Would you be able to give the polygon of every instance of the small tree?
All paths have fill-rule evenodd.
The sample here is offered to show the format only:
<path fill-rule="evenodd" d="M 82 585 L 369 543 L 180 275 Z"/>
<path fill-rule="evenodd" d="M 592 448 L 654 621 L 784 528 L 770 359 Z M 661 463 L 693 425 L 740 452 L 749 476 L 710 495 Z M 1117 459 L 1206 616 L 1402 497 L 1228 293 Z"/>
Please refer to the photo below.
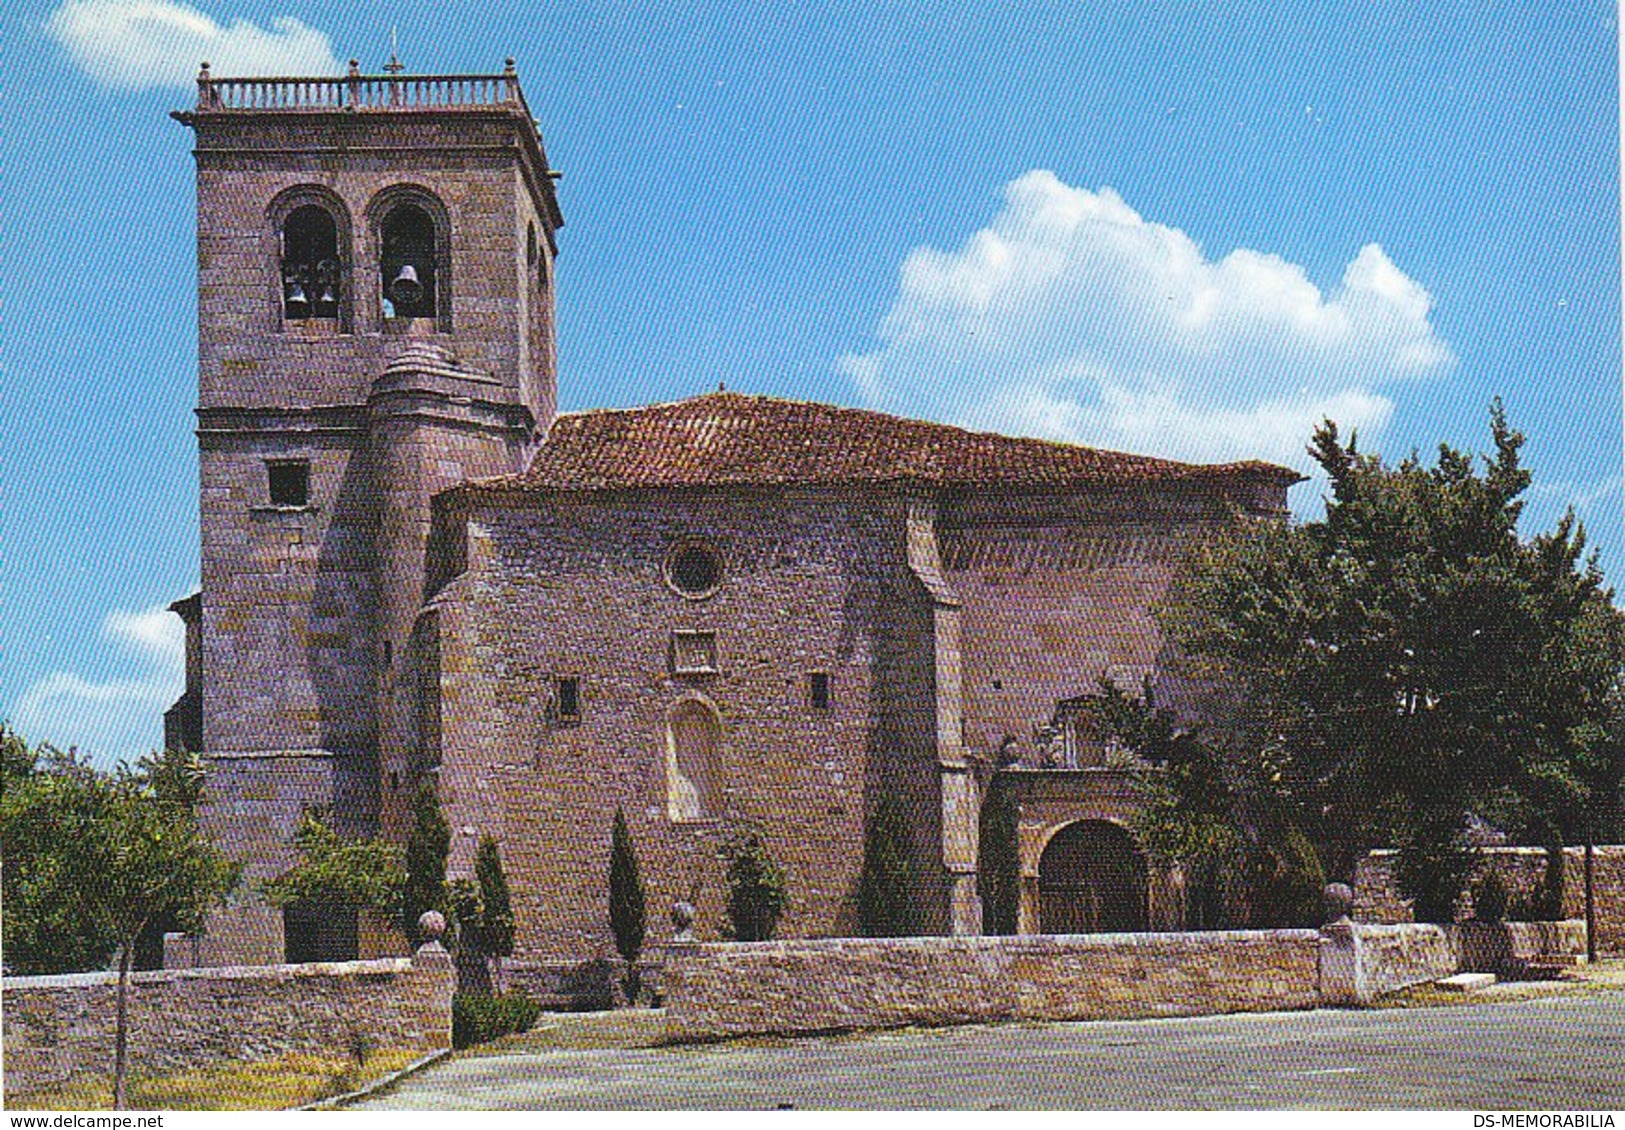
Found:
<path fill-rule="evenodd" d="M 481 901 L 480 944 L 483 951 L 495 960 L 512 955 L 514 946 L 515 922 L 510 895 L 497 839 L 487 836 L 480 839 L 476 853 L 475 874 Z"/>
<path fill-rule="evenodd" d="M 646 912 L 646 894 L 642 882 L 635 850 L 622 809 L 618 805 L 613 818 L 609 878 L 609 919 L 617 950 L 628 965 L 628 997 L 635 999 L 637 979 L 636 965 L 645 941 L 647 925 Z"/>
<path fill-rule="evenodd" d="M 310 901 L 374 909 L 389 917 L 400 913 L 405 884 L 402 849 L 378 840 L 345 840 L 330 828 L 321 812 L 312 810 L 304 812 L 294 835 L 294 844 L 304 857 L 289 870 L 262 885 L 262 893 L 268 903 L 279 908 L 298 902 Z"/>
<path fill-rule="evenodd" d="M 455 944 L 458 951 L 460 978 L 481 990 L 500 984 L 500 959 L 513 953 L 514 921 L 510 896 L 497 842 L 493 837 L 482 836 L 477 847 L 474 880 L 463 878 L 446 883 L 446 904 L 455 925 Z"/>
<path fill-rule="evenodd" d="M 43 747 L 31 755 L 14 732 L 2 730 L 5 785 L 0 804 L 7 960 L 27 972 L 92 968 L 117 952 L 113 1097 L 116 1109 L 125 1107 L 128 1039 L 128 986 L 137 940 L 157 915 L 169 914 L 180 929 L 199 930 L 208 911 L 228 894 L 237 881 L 239 868 L 216 852 L 199 829 L 186 790 L 173 791 L 152 771 L 161 759 L 144 759 L 138 772 L 123 766 L 110 775 L 96 770 L 71 751 L 65 754 Z"/>
<path fill-rule="evenodd" d="M 727 850 L 729 861 L 727 876 L 729 887 L 728 914 L 734 939 L 745 942 L 770 940 L 789 901 L 783 873 L 768 853 L 756 832 L 748 832 L 730 844 Z"/>
<path fill-rule="evenodd" d="M 912 863 L 909 848 L 911 828 L 907 810 L 900 798 L 886 793 L 879 798 L 866 830 L 864 857 L 857 894 L 860 928 L 866 936 L 907 936 L 918 932 L 912 888 Z"/>
<path fill-rule="evenodd" d="M 404 863 L 405 870 L 403 899 L 400 908 L 402 928 L 414 949 L 422 940 L 418 928 L 418 918 L 428 910 L 447 910 L 445 877 L 450 845 L 450 830 L 441 812 L 435 782 L 427 777 L 420 785 L 414 799 L 413 821 L 406 840 Z"/>
<path fill-rule="evenodd" d="M 120 942 L 115 1037 L 114 1108 L 125 1109 L 128 1031 L 127 1014 L 128 983 L 136 942 L 153 915 L 169 910 L 184 931 L 201 929 L 204 917 L 235 885 L 240 870 L 213 849 L 188 808 L 162 801 L 131 778 L 117 780 L 99 835 L 105 870 L 86 876 L 89 897 Z"/>

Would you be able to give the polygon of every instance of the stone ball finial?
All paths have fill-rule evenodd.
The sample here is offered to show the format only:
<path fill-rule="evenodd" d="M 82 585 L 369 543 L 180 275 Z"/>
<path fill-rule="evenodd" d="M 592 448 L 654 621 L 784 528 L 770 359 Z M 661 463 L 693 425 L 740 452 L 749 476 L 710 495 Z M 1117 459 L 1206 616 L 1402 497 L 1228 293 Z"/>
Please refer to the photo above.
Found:
<path fill-rule="evenodd" d="M 1348 919 L 1352 911 L 1354 898 L 1352 889 L 1346 884 L 1341 882 L 1333 882 L 1324 888 L 1323 901 L 1327 922 L 1335 922 Z"/>
<path fill-rule="evenodd" d="M 671 910 L 671 917 L 674 929 L 673 942 L 694 942 L 692 927 L 696 915 L 696 911 L 693 905 L 686 901 L 679 900 L 674 903 Z"/>
<path fill-rule="evenodd" d="M 420 915 L 417 923 L 419 932 L 424 940 L 424 944 L 438 943 L 446 933 L 447 923 L 445 916 L 441 912 L 434 910 L 429 910 Z"/>

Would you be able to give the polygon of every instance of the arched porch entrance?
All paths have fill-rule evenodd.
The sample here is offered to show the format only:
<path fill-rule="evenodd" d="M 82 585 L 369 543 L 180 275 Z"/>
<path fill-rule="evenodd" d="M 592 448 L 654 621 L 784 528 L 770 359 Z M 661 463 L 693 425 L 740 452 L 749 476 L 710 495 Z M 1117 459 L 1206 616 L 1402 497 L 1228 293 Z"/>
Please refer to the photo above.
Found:
<path fill-rule="evenodd" d="M 1106 820 L 1080 820 L 1066 825 L 1049 838 L 1038 864 L 1039 928 L 1043 934 L 1071 934 L 1146 931 L 1148 919 L 1147 863 L 1125 828 Z"/>

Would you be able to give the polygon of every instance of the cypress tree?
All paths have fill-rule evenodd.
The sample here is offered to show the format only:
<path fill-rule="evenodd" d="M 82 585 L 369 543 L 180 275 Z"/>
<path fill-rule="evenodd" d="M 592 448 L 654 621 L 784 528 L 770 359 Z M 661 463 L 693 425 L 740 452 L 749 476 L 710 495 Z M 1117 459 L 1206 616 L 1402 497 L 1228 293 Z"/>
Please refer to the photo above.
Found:
<path fill-rule="evenodd" d="M 510 895 L 497 841 L 492 837 L 487 836 L 480 839 L 477 850 L 475 870 L 481 905 L 480 924 L 480 946 L 484 953 L 493 958 L 512 956 L 515 924 Z"/>
<path fill-rule="evenodd" d="M 877 802 L 866 832 L 864 857 L 857 895 L 861 931 L 868 936 L 907 936 L 917 932 L 911 888 L 910 829 L 907 811 L 900 799 L 892 795 L 883 795 Z"/>
<path fill-rule="evenodd" d="M 402 925 L 405 933 L 414 949 L 421 941 L 417 925 L 419 916 L 429 910 L 445 910 L 445 876 L 450 843 L 450 830 L 441 812 L 434 781 L 426 778 L 420 785 L 414 801 L 413 822 L 407 838 L 405 854 L 406 881 L 402 910 Z"/>
<path fill-rule="evenodd" d="M 609 885 L 609 918 L 618 953 L 630 964 L 636 963 L 643 947 L 646 931 L 646 898 L 639 872 L 638 863 L 623 811 L 617 806 L 613 820 Z"/>

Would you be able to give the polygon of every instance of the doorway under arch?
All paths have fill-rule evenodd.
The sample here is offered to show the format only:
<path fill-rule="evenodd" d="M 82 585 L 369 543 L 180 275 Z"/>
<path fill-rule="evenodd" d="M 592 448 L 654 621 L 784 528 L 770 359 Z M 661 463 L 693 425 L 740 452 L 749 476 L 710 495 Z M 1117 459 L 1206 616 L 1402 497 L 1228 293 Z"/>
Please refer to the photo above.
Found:
<path fill-rule="evenodd" d="M 1126 829 L 1105 820 L 1083 820 L 1066 825 L 1051 837 L 1039 860 L 1040 928 L 1043 934 L 1070 934 L 1145 931 L 1148 919 L 1147 862 Z"/>

